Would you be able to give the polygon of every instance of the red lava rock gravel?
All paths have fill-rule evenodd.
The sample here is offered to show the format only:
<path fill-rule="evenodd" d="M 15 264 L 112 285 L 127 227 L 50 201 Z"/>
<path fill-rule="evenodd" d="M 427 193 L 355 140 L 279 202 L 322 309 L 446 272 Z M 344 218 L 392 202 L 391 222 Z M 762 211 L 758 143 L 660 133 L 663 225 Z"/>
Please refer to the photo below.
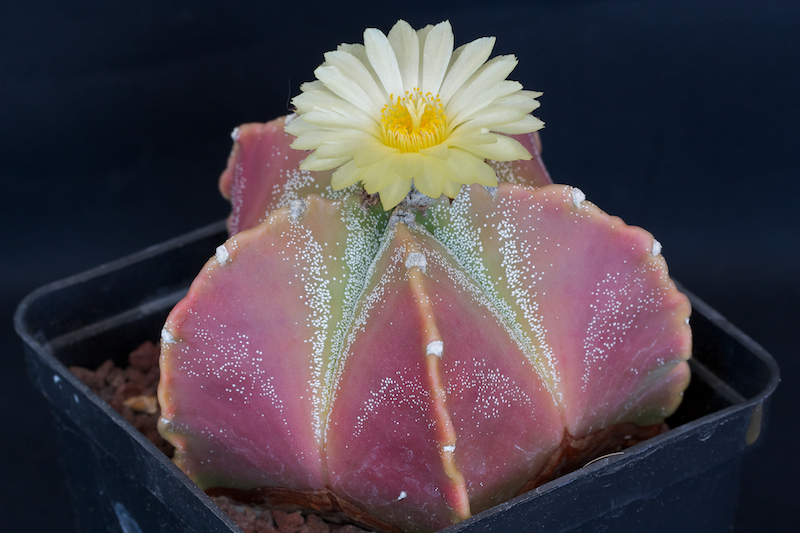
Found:
<path fill-rule="evenodd" d="M 117 368 L 112 360 L 108 359 L 93 371 L 82 367 L 74 366 L 70 367 L 70 371 L 104 400 L 156 446 L 169 457 L 173 455 L 174 447 L 160 436 L 157 430 L 157 423 L 161 413 L 157 400 L 157 390 L 160 374 L 158 364 L 160 351 L 158 346 L 148 340 L 129 354 L 127 368 Z"/>
<path fill-rule="evenodd" d="M 366 531 L 351 524 L 332 524 L 324 521 L 315 514 L 304 515 L 300 512 L 289 513 L 279 510 L 272 510 L 254 505 L 244 505 L 225 496 L 211 496 L 212 500 L 246 533 L 265 533 L 269 532 L 286 533 L 362 533 Z"/>

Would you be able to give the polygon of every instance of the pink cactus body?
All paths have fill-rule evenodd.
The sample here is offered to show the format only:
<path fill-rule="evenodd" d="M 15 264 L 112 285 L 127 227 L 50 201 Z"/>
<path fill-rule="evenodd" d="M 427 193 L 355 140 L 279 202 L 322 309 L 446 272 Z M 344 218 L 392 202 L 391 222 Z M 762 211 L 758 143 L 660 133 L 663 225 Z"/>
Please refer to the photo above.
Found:
<path fill-rule="evenodd" d="M 331 191 L 329 172 L 315 177 L 296 168 L 304 154 L 290 150 L 281 119 L 268 124 L 243 126 L 219 188 L 232 200 L 231 238 L 220 247 L 166 321 L 162 334 L 161 433 L 176 446 L 175 463 L 202 487 L 283 487 L 300 491 L 329 491 L 381 520 L 408 531 L 434 531 L 509 499 L 539 474 L 566 438 L 581 438 L 617 424 L 657 425 L 676 409 L 689 379 L 690 304 L 669 279 L 660 247 L 650 234 L 603 213 L 573 187 L 551 184 L 533 136 L 521 138 L 534 155 L 532 162 L 495 164 L 503 183 L 496 188 L 466 186 L 453 202 L 442 198 L 415 212 L 401 206 L 390 215 L 379 206 L 370 207 L 358 190 Z"/>

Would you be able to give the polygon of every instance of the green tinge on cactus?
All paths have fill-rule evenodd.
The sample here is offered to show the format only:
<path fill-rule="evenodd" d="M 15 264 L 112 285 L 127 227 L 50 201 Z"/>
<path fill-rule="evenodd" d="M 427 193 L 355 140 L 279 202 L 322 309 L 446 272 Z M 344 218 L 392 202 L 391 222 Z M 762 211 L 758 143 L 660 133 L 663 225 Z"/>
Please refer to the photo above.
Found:
<path fill-rule="evenodd" d="M 384 521 L 407 530 L 429 531 L 442 528 L 512 497 L 540 472 L 566 439 L 583 438 L 616 424 L 658 425 L 677 408 L 689 378 L 690 306 L 668 277 L 660 247 L 650 234 L 603 213 L 573 187 L 551 184 L 536 151 L 533 161 L 505 172 L 523 185 L 469 186 L 451 203 L 442 197 L 418 212 L 398 208 L 390 215 L 355 191 L 330 191 L 330 174 L 301 176 L 279 123 L 243 126 L 220 188 L 233 200 L 232 237 L 219 248 L 164 324 L 159 395 L 163 413 L 159 431 L 176 446 L 175 463 L 203 488 L 222 486 L 246 489 L 273 485 L 303 491 L 328 490 Z"/>

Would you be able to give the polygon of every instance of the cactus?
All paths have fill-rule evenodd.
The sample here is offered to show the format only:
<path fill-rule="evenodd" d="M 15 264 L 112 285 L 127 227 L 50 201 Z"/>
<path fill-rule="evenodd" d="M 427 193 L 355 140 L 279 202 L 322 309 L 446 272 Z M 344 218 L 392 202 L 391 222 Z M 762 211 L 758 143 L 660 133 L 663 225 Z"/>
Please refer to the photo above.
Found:
<path fill-rule="evenodd" d="M 401 207 L 389 215 L 354 191 L 340 195 L 296 169 L 279 121 L 243 127 L 232 159 L 220 182 L 233 201 L 232 238 L 221 246 L 166 322 L 162 341 L 161 431 L 176 447 L 176 463 L 202 487 L 284 487 L 300 491 L 330 490 L 385 521 L 405 528 L 434 530 L 512 497 L 541 471 L 565 439 L 578 439 L 618 424 L 655 425 L 675 410 L 688 380 L 689 305 L 670 281 L 656 241 L 642 229 L 630 227 L 586 201 L 578 189 L 562 185 L 526 186 L 502 183 L 495 189 L 470 186 L 454 201 L 433 201 L 422 214 Z M 256 154 L 282 187 L 267 186 L 274 196 L 256 195 L 252 206 L 236 180 L 247 180 L 246 164 Z M 506 176 L 520 183 L 542 181 L 543 174 L 531 165 Z M 260 225 L 252 213 L 264 212 L 264 202 L 275 208 Z M 258 143 L 265 130 L 271 153 Z M 313 194 L 297 198 L 313 189 L 338 200 Z M 286 185 L 294 178 L 305 188 Z"/>
<path fill-rule="evenodd" d="M 288 117 L 265 124 L 247 124 L 234 131 L 235 147 L 220 180 L 220 191 L 231 200 L 230 239 L 220 246 L 167 319 L 162 335 L 159 431 L 176 447 L 174 462 L 202 488 L 226 487 L 245 490 L 276 486 L 296 493 L 327 494 L 362 521 L 389 530 L 434 531 L 496 505 L 591 457 L 574 457 L 576 448 L 597 454 L 661 431 L 664 419 L 676 410 L 689 379 L 690 304 L 671 281 L 657 241 L 645 230 L 627 225 L 592 205 L 576 187 L 552 184 L 541 160 L 537 134 L 513 136 L 533 156 L 527 161 L 489 162 L 501 181 L 496 187 L 465 185 L 454 200 L 411 194 L 390 212 L 357 184 L 335 191 L 331 171 L 309 172 L 298 167 L 306 154 L 288 147 L 292 138 L 284 132 Z"/>

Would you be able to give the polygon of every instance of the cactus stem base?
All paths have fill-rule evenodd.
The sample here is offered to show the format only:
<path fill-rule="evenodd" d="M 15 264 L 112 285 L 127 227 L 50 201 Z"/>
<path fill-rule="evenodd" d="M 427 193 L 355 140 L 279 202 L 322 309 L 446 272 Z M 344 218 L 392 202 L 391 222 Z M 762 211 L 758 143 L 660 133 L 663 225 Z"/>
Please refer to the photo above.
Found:
<path fill-rule="evenodd" d="M 404 533 L 399 528 L 384 522 L 330 491 L 301 491 L 278 487 L 263 487 L 247 490 L 215 486 L 204 491 L 211 497 L 224 496 L 241 503 L 261 506 L 288 512 L 300 511 L 304 513 L 311 512 L 332 523 L 351 523 L 360 527 L 382 533 Z M 566 431 L 560 445 L 552 454 L 540 472 L 519 491 L 520 495 L 608 455 L 616 453 L 669 430 L 668 424 L 664 423 L 641 427 L 632 423 L 622 423 L 600 430 L 581 438 L 575 438 Z"/>
<path fill-rule="evenodd" d="M 559 446 L 550 457 L 540 472 L 519 491 L 518 495 L 522 494 L 608 455 L 615 453 L 656 436 L 669 430 L 669 426 L 665 423 L 646 426 L 639 426 L 633 423 L 622 423 L 605 428 L 578 439 L 574 438 L 565 430 L 564 438 Z"/>

